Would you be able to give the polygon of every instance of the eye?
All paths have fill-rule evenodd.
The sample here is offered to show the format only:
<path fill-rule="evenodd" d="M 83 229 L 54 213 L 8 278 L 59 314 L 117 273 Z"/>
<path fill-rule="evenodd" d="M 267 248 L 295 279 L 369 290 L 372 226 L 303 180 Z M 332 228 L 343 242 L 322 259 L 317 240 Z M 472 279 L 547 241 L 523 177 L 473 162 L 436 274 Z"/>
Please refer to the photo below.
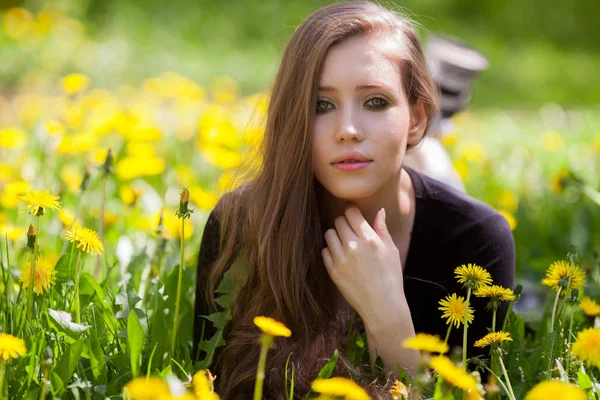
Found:
<path fill-rule="evenodd" d="M 368 107 L 376 109 L 380 109 L 386 107 L 389 103 L 387 100 L 381 97 L 374 97 L 370 99 L 364 104 Z"/>
<path fill-rule="evenodd" d="M 333 108 L 333 106 L 331 102 L 325 100 L 319 99 L 321 100 L 317 100 L 316 105 L 316 112 L 318 113 L 322 113 L 327 111 Z"/>

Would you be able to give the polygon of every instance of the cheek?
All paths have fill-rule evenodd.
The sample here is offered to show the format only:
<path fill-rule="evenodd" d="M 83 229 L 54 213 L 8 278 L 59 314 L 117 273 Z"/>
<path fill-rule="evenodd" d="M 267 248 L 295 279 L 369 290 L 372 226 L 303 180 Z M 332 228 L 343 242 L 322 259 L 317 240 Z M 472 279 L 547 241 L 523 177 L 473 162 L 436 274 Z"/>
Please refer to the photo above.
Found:
<path fill-rule="evenodd" d="M 375 146 L 379 151 L 380 155 L 385 158 L 388 162 L 392 162 L 399 157 L 403 157 L 406 150 L 408 135 L 408 122 L 403 115 L 391 115 L 390 117 L 376 121 L 372 121 L 370 124 L 373 134 L 372 136 Z"/>

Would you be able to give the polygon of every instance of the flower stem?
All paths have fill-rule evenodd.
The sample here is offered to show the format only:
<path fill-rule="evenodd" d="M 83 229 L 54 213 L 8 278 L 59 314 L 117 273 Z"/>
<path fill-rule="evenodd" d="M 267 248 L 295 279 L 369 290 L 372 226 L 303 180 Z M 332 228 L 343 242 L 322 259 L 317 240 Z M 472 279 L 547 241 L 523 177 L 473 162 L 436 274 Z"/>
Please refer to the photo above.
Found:
<path fill-rule="evenodd" d="M 516 400 L 516 398 L 513 391 L 505 366 L 502 359 L 501 355 L 497 357 L 503 372 L 509 392 L 509 396 L 512 400 Z"/>
<path fill-rule="evenodd" d="M 36 230 L 37 234 L 35 239 L 34 248 L 31 264 L 29 279 L 28 295 L 27 300 L 27 306 L 26 321 L 30 318 L 32 308 L 33 298 L 33 292 L 35 281 L 36 261 L 39 244 L 40 228 L 40 222 L 41 216 L 37 216 Z"/>
<path fill-rule="evenodd" d="M 496 373 L 489 368 L 486 367 L 487 370 L 495 377 L 497 381 L 507 394 L 509 397 L 510 399 L 510 392 L 506 385 L 505 384 Z"/>
<path fill-rule="evenodd" d="M 5 362 L 2 360 L 0 360 L 0 399 L 4 399 L 4 384 L 5 366 Z"/>
<path fill-rule="evenodd" d="M 572 333 L 573 319 L 574 312 L 572 309 L 571 311 L 569 327 L 567 334 L 566 355 L 566 359 L 565 363 L 567 379 L 569 376 L 570 372 L 571 356 L 570 358 L 571 337 Z"/>
<path fill-rule="evenodd" d="M 497 308 L 499 307 L 495 306 L 493 309 L 492 327 L 491 330 L 492 328 L 491 332 L 495 332 L 496 322 L 496 318 Z"/>
<path fill-rule="evenodd" d="M 555 297 L 552 313 L 551 322 L 550 334 L 552 334 L 554 330 L 554 325 L 556 313 L 557 306 L 559 299 L 560 294 L 562 290 L 562 286 L 561 288 L 560 286 Z"/>
<path fill-rule="evenodd" d="M 506 329 L 507 323 L 510 318 L 510 316 L 512 309 L 514 301 L 515 300 L 511 301 L 510 302 L 510 303 L 502 325 L 502 331 L 506 331 Z"/>
<path fill-rule="evenodd" d="M 548 380 L 551 376 L 552 366 L 552 358 L 554 343 L 554 338 L 551 337 L 554 331 L 554 325 L 556 314 L 557 305 L 558 303 L 560 294 L 562 290 L 562 287 L 559 287 L 554 302 L 551 320 L 550 337 L 550 351 L 548 355 L 549 359 L 547 372 Z"/>
<path fill-rule="evenodd" d="M 180 253 L 180 258 L 178 280 L 177 294 L 176 301 L 174 319 L 174 324 L 172 340 L 171 349 L 171 358 L 173 358 L 175 349 L 176 339 L 178 324 L 179 307 L 180 305 L 181 291 L 183 274 L 184 252 L 184 237 L 185 219 L 181 217 L 181 230 Z"/>
<path fill-rule="evenodd" d="M 78 252 L 78 256 L 76 261 L 75 272 L 75 289 L 74 300 L 76 313 L 75 317 L 76 323 L 80 323 L 81 322 L 80 309 L 79 286 L 80 270 L 80 262 L 81 252 Z"/>
<path fill-rule="evenodd" d="M 471 290 L 470 286 L 467 290 L 467 294 L 465 306 L 466 306 L 465 313 L 464 322 L 463 345 L 463 355 L 462 359 L 463 363 L 463 368 L 466 372 L 467 368 L 466 360 L 467 348 L 467 333 L 468 325 L 469 307 L 469 303 L 471 294 Z"/>
<path fill-rule="evenodd" d="M 253 400 L 261 400 L 262 396 L 263 386 L 265 374 L 264 372 L 266 363 L 267 353 L 273 340 L 272 336 L 267 334 L 263 334 L 260 341 L 261 343 L 261 348 L 255 382 L 255 387 Z"/>
<path fill-rule="evenodd" d="M 451 331 L 452 325 L 453 324 L 449 324 L 447 332 L 444 343 L 447 344 L 448 342 L 449 336 Z"/>
<path fill-rule="evenodd" d="M 100 241 L 104 242 L 104 220 L 105 214 L 106 194 L 106 190 L 107 176 L 108 175 L 104 174 L 102 180 L 103 180 L 102 191 L 102 196 L 100 214 L 100 218 L 99 225 L 98 234 Z M 100 275 L 101 261 L 101 256 L 102 255 L 98 254 L 94 270 L 94 277 L 97 281 Z"/>

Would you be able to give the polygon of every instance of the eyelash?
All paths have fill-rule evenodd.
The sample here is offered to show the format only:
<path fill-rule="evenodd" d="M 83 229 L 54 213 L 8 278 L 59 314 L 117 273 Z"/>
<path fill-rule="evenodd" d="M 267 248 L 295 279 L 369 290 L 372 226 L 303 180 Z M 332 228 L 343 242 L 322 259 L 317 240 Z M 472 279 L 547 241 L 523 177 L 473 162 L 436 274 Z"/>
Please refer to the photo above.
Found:
<path fill-rule="evenodd" d="M 381 101 L 384 103 L 382 105 L 376 106 L 372 105 L 367 107 L 372 109 L 377 110 L 383 109 L 389 105 L 389 101 L 382 97 L 373 97 L 366 101 L 365 104 L 366 104 L 374 100 Z M 317 106 L 316 110 L 317 114 L 324 113 L 331 110 L 331 108 L 323 109 L 319 109 L 318 105 L 322 102 L 332 105 L 332 103 L 326 100 L 320 99 L 318 100 L 317 101 Z"/>

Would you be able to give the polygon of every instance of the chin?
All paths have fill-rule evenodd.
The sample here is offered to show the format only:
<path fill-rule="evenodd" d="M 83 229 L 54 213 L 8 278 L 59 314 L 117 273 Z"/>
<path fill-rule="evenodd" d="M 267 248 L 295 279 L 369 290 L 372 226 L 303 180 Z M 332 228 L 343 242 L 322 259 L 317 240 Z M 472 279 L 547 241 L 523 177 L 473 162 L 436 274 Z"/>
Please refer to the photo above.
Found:
<path fill-rule="evenodd" d="M 331 195 L 337 198 L 347 200 L 356 200 L 371 197 L 378 191 L 378 187 L 371 182 L 353 183 L 350 180 L 346 182 L 341 182 L 339 181 L 334 183 L 326 182 L 323 186 Z"/>

